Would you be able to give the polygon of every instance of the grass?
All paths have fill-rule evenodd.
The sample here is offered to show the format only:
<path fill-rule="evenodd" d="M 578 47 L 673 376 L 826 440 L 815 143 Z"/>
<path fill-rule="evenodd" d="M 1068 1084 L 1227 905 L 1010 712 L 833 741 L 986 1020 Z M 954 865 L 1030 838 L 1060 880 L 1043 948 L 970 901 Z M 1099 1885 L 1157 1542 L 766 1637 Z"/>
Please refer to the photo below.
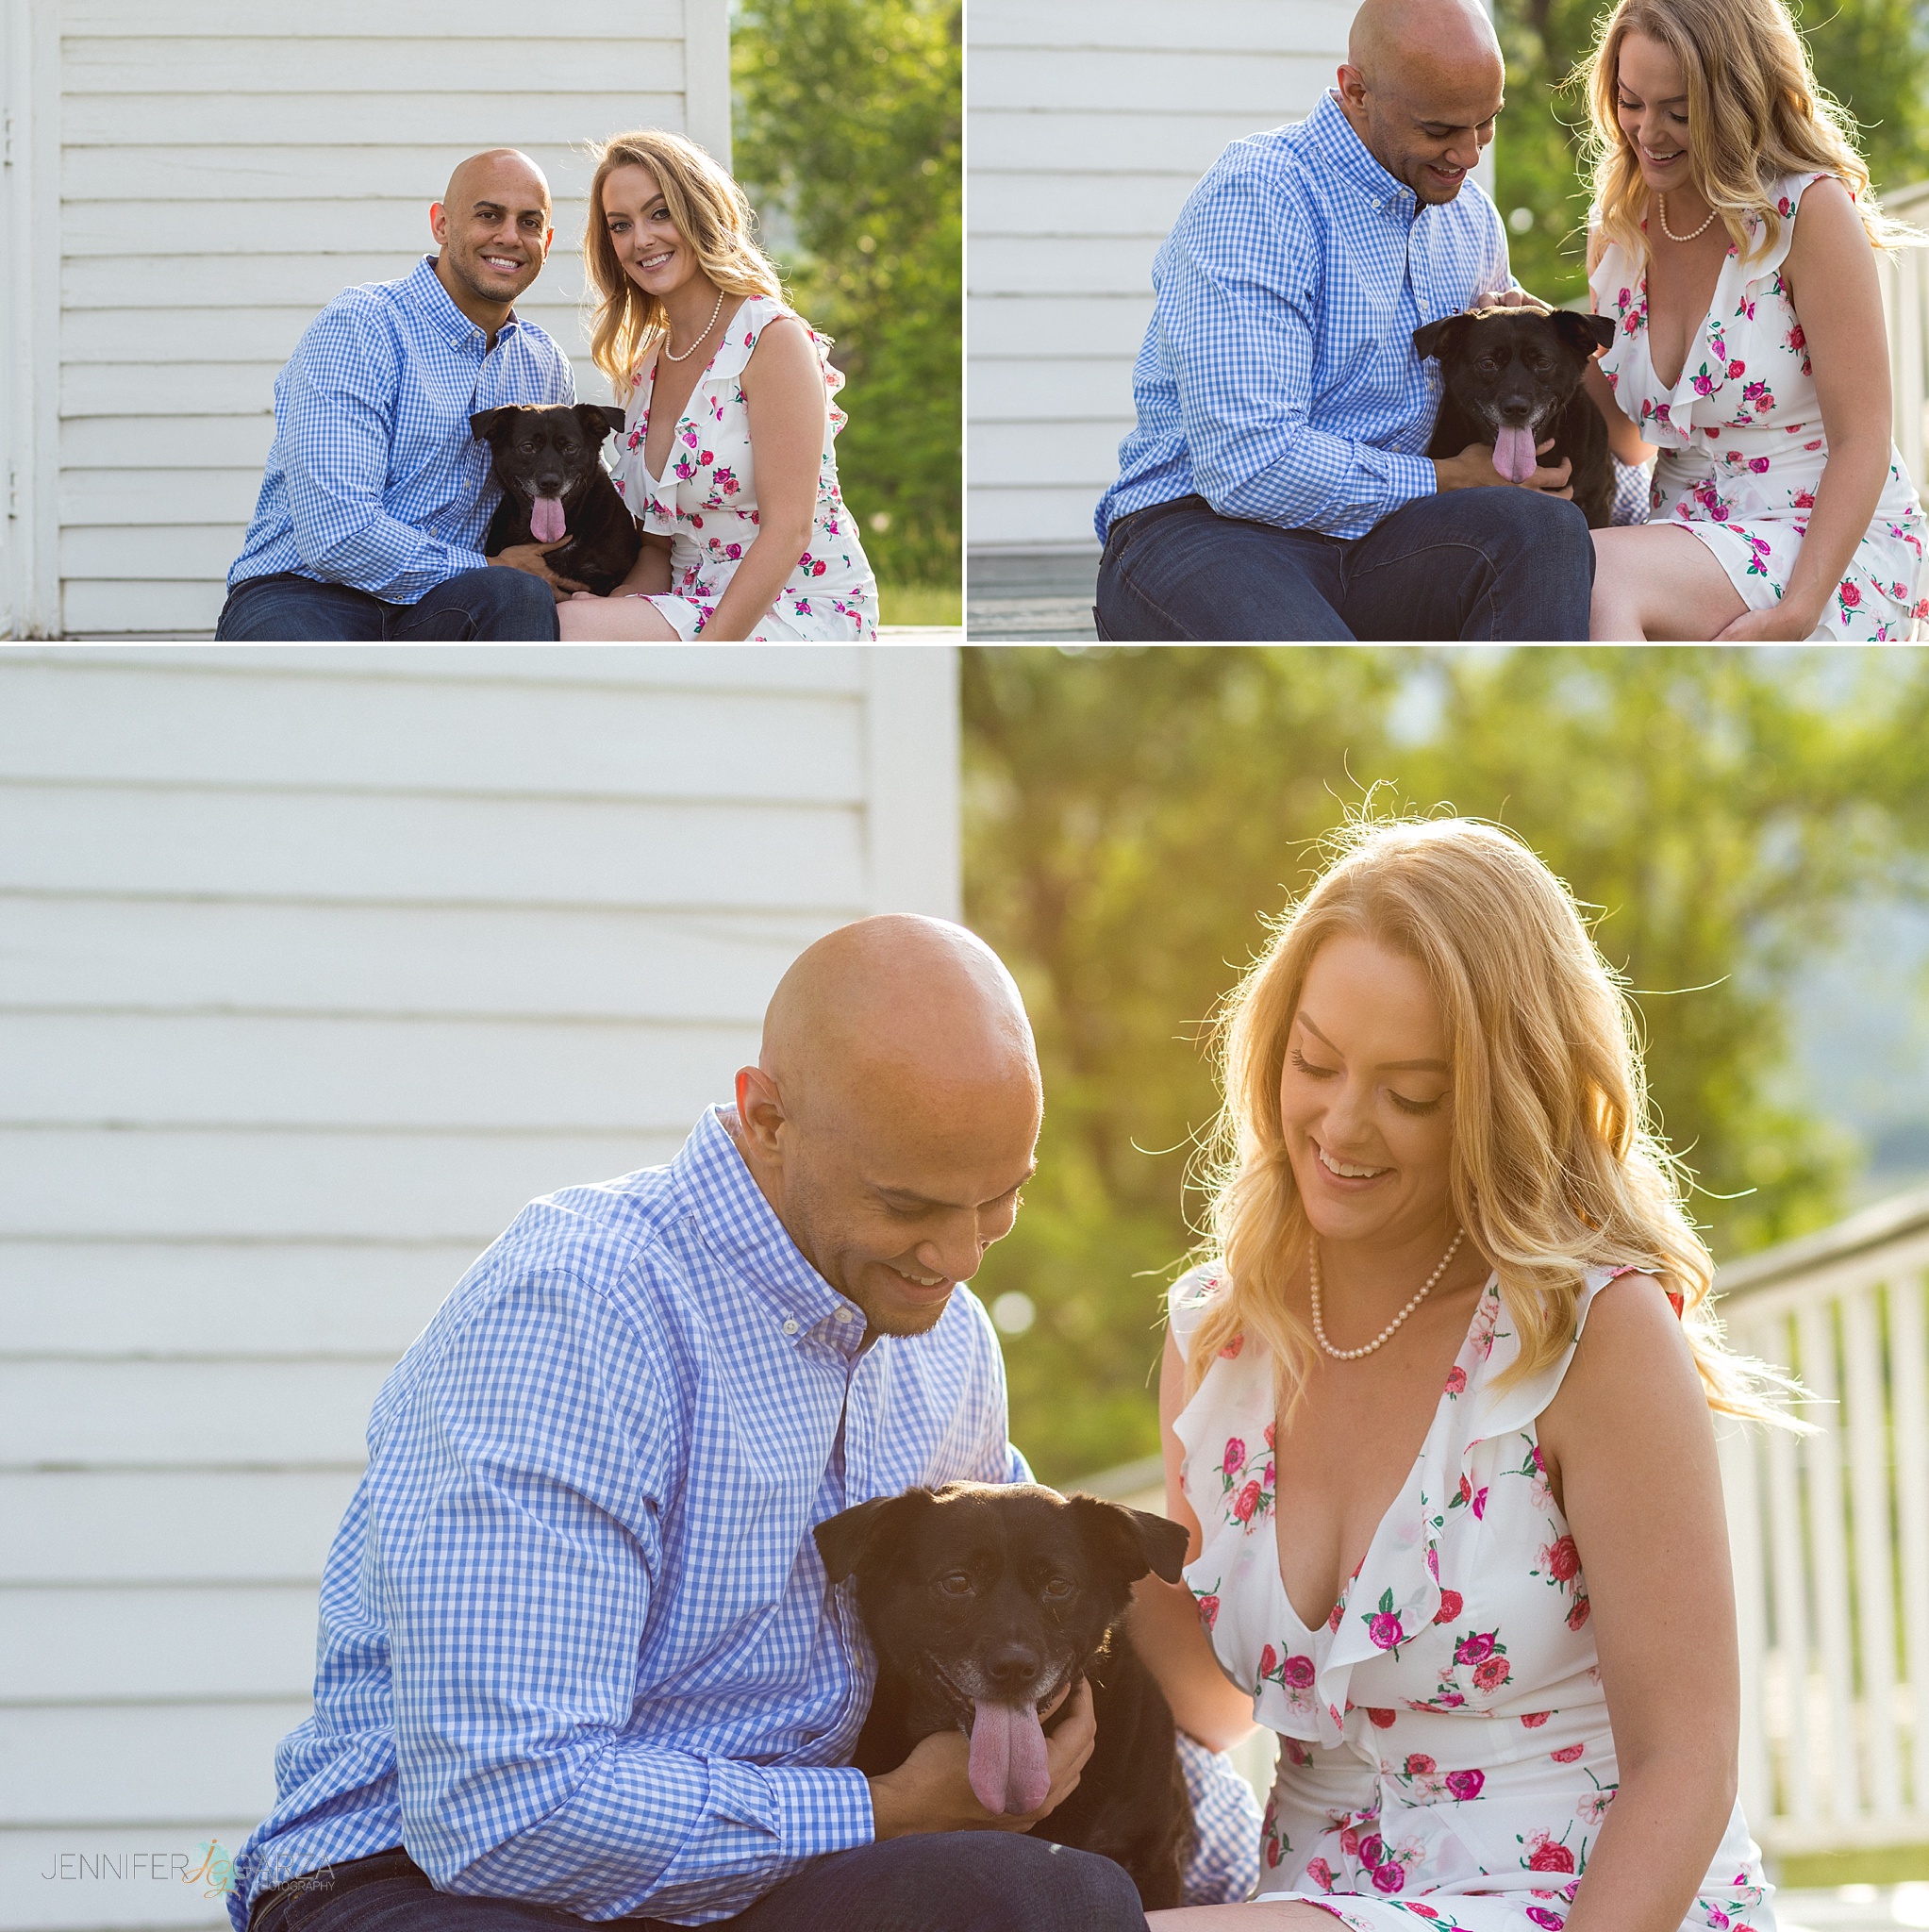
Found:
<path fill-rule="evenodd" d="M 916 583 L 905 584 L 883 583 L 879 586 L 880 624 L 899 625 L 959 625 L 962 622 L 962 583 L 941 584 Z"/>
<path fill-rule="evenodd" d="M 1929 1879 L 1929 1844 L 1787 1856 L 1775 1860 L 1775 1883 L 1790 1889 L 1822 1889 L 1850 1884 L 1889 1885 Z"/>

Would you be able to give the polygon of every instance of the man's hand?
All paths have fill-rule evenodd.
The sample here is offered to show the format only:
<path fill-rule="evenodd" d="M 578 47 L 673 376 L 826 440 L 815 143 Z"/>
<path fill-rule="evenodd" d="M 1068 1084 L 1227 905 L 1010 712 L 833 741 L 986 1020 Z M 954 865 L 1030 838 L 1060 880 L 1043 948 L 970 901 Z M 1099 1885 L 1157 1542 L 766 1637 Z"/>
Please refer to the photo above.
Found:
<path fill-rule="evenodd" d="M 963 1732 L 953 1730 L 922 1739 L 897 1771 L 870 1779 L 876 1840 L 910 1834 L 982 1829 L 1025 1832 L 1061 1804 L 1074 1790 L 1096 1740 L 1090 1686 L 1082 1678 L 1073 1692 L 1063 1722 L 1045 1739 L 1051 1784 L 1044 1804 L 1033 1813 L 1017 1817 L 988 1811 L 978 1801 L 969 1782 L 969 1742 Z M 1067 1697 L 1063 1690 L 1042 1715 L 1049 1717 Z"/>
<path fill-rule="evenodd" d="M 490 564 L 516 569 L 536 576 L 549 587 L 557 602 L 564 601 L 571 592 L 588 591 L 588 587 L 577 580 L 559 576 L 550 570 L 546 562 L 547 555 L 573 541 L 566 537 L 558 542 L 547 545 L 533 543 L 511 546 L 488 558 Z"/>
<path fill-rule="evenodd" d="M 1438 491 L 1477 487 L 1528 487 L 1571 501 L 1571 459 L 1564 460 L 1556 467 L 1538 465 L 1522 484 L 1515 485 L 1494 468 L 1494 447 L 1484 443 L 1469 444 L 1458 457 L 1434 459 Z M 1550 437 L 1537 445 L 1537 455 L 1552 447 L 1554 439 Z"/>
<path fill-rule="evenodd" d="M 1528 307 L 1552 308 L 1557 305 L 1549 304 L 1526 291 L 1518 288 L 1487 291 L 1470 305 L 1469 313 L 1481 308 Z"/>

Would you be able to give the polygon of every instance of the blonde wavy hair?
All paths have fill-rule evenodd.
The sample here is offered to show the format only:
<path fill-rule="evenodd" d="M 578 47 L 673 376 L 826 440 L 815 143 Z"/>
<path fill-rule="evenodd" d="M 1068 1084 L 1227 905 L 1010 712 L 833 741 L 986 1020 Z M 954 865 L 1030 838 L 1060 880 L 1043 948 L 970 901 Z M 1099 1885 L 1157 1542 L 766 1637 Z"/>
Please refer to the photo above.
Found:
<path fill-rule="evenodd" d="M 653 338 L 668 331 L 662 303 L 637 286 L 618 259 L 607 224 L 602 197 L 605 181 L 613 169 L 632 164 L 645 167 L 656 179 L 677 232 L 712 285 L 727 295 L 783 297 L 778 271 L 753 239 L 755 218 L 741 188 L 704 149 L 680 135 L 658 129 L 642 129 L 618 135 L 597 146 L 583 249 L 588 277 L 599 299 L 592 326 L 591 357 L 609 378 L 620 401 L 624 400 L 634 374 Z"/>
<path fill-rule="evenodd" d="M 1787 1380 L 1727 1351 L 1709 1307 L 1714 1264 L 1683 1208 L 1684 1174 L 1652 1128 L 1633 1013 L 1563 885 L 1522 841 L 1488 824 L 1447 819 L 1355 821 L 1333 839 L 1333 860 L 1309 891 L 1274 923 L 1272 941 L 1221 1010 L 1215 1037 L 1223 1102 L 1198 1175 L 1209 1193 L 1209 1235 L 1227 1286 L 1215 1295 L 1188 1351 L 1188 1396 L 1236 1334 L 1265 1343 L 1277 1366 L 1283 1408 L 1289 1412 L 1304 1388 L 1313 1340 L 1288 1302 L 1287 1286 L 1305 1263 L 1311 1233 L 1285 1144 L 1279 1094 L 1289 1029 L 1314 954 L 1334 937 L 1363 937 L 1422 966 L 1445 1023 L 1452 1058 L 1450 1192 L 1455 1218 L 1494 1267 L 1520 1350 L 1504 1381 L 1551 1365 L 1572 1340 L 1583 1274 L 1593 1267 L 1636 1265 L 1681 1298 L 1682 1324 L 1713 1409 L 1756 1420 L 1787 1420 L 1763 1393 Z"/>
<path fill-rule="evenodd" d="M 1819 87 L 1808 53 L 1783 0 L 1621 0 L 1600 25 L 1592 54 L 1570 77 L 1586 85 L 1590 125 L 1588 147 L 1600 231 L 1638 262 L 1648 241 L 1639 226 L 1650 195 L 1631 143 L 1620 125 L 1617 109 L 1619 50 L 1630 32 L 1647 36 L 1671 51 L 1687 81 L 1688 149 L 1696 185 L 1744 258 L 1775 245 L 1783 218 L 1768 192 L 1783 175 L 1822 170 L 1839 179 L 1851 194 L 1872 246 L 1884 250 L 1921 242 L 1921 234 L 1883 214 L 1856 146 L 1850 116 Z"/>

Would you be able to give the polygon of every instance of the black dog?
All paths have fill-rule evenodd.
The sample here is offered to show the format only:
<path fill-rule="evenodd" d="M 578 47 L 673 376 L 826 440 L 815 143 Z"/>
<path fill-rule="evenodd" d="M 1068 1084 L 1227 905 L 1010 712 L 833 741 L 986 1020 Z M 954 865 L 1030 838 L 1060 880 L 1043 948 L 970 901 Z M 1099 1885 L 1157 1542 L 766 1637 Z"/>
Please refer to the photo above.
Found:
<path fill-rule="evenodd" d="M 1537 307 L 1486 308 L 1439 320 L 1414 331 L 1413 344 L 1420 358 L 1439 358 L 1444 393 L 1427 455 L 1452 458 L 1477 441 L 1495 445 L 1495 468 L 1512 482 L 1522 482 L 1538 463 L 1551 467 L 1571 458 L 1573 500 L 1592 528 L 1605 526 L 1610 519 L 1615 486 L 1605 424 L 1595 405 L 1581 387 L 1582 375 L 1596 351 L 1613 344 L 1616 330 L 1611 318 Z M 1553 449 L 1536 457 L 1537 443 L 1553 436 Z"/>
<path fill-rule="evenodd" d="M 969 1733 L 972 1789 L 989 1809 L 1023 1816 L 1043 1803 L 1050 1782 L 1039 1707 L 1082 1675 L 1091 1682 L 1097 1739 L 1075 1790 L 1032 1830 L 1035 1836 L 1111 1857 L 1133 1877 L 1147 1910 L 1179 1905 L 1182 1862 L 1191 1841 L 1192 1819 L 1170 1707 L 1128 1641 L 1109 1642 L 1139 1578 L 1151 1570 L 1171 1582 L 1180 1578 L 1188 1536 L 1175 1523 L 1086 1496 L 1066 1499 L 1044 1488 L 956 1483 L 861 1504 L 820 1524 L 813 1533 L 833 1584 L 855 1575 L 857 1603 L 878 1656 L 877 1688 L 853 1761 L 872 1776 L 896 1770 L 922 1738 L 956 1727 Z"/>
<path fill-rule="evenodd" d="M 492 446 L 494 475 L 505 491 L 485 536 L 484 554 L 491 557 L 520 544 L 569 542 L 547 553 L 547 566 L 558 576 L 577 581 L 604 596 L 627 575 L 641 548 L 635 522 L 600 461 L 603 437 L 624 429 L 623 410 L 585 404 L 573 407 L 505 406 L 471 416 L 472 434 Z"/>

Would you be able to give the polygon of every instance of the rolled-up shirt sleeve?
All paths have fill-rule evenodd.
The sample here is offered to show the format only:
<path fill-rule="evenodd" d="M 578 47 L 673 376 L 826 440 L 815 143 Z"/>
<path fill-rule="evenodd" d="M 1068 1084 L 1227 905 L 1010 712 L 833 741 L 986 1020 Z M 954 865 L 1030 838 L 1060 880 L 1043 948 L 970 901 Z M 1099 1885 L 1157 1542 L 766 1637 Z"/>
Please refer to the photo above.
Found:
<path fill-rule="evenodd" d="M 277 451 L 285 475 L 292 541 L 308 574 L 394 604 L 412 604 L 453 576 L 488 564 L 485 555 L 435 538 L 388 513 L 385 504 L 401 358 L 388 323 L 371 308 L 343 303 L 325 310 L 305 334 L 289 364 L 278 409 Z"/>
<path fill-rule="evenodd" d="M 640 1914 L 700 1921 L 738 1913 L 809 1858 L 873 1840 L 868 1779 L 851 1767 L 767 1764 L 704 1752 L 631 1728 L 639 1653 L 663 1557 L 658 1520 L 672 1484 L 678 1423 L 666 1369 L 632 1327 L 595 1290 L 563 1274 L 513 1281 L 447 1343 L 373 1449 L 370 1559 L 390 1646 L 403 1843 L 441 1890 L 552 1904 L 593 1921 Z"/>
<path fill-rule="evenodd" d="M 1213 193 L 1195 197 L 1174 228 L 1157 313 L 1163 358 L 1176 383 L 1181 419 L 1199 492 L 1222 515 L 1355 538 L 1406 503 L 1437 492 L 1432 460 L 1321 431 L 1310 421 L 1321 295 L 1313 250 L 1255 244 L 1293 218 L 1276 185 L 1248 171 L 1230 169 L 1220 177 Z"/>

